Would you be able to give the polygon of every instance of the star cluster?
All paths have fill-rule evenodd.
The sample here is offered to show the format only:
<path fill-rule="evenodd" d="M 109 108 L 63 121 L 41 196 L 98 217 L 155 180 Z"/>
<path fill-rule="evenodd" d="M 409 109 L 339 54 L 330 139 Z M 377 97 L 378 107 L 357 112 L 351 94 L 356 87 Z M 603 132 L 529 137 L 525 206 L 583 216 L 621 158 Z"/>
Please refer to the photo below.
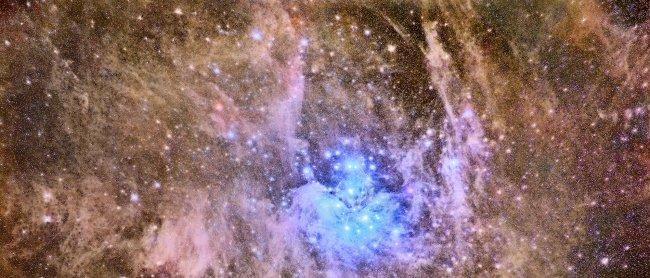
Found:
<path fill-rule="evenodd" d="M 305 166 L 301 172 L 310 182 L 292 191 L 293 203 L 291 209 L 298 219 L 300 228 L 308 241 L 322 256 L 331 260 L 339 260 L 348 266 L 354 267 L 363 263 L 371 263 L 382 256 L 387 256 L 404 245 L 410 224 L 403 217 L 404 205 L 398 194 L 389 192 L 375 178 L 382 173 L 373 162 L 373 156 L 366 156 L 350 151 L 333 150 L 322 154 L 331 166 L 329 181 L 331 185 L 325 185 L 314 179 L 314 172 L 321 170 Z"/>

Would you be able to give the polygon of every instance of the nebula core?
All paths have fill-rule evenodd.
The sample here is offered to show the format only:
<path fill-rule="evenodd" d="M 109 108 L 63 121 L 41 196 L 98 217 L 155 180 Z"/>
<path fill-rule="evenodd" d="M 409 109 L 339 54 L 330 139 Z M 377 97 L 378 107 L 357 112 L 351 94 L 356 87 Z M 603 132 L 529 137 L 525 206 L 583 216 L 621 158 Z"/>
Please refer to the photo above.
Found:
<path fill-rule="evenodd" d="M 243 0 L 150 1 L 146 0 L 0 0 L 0 277 L 578 277 L 650 276 L 650 4 L 643 0 L 496 0 L 492 1 L 426 0 L 421 1 Z"/>

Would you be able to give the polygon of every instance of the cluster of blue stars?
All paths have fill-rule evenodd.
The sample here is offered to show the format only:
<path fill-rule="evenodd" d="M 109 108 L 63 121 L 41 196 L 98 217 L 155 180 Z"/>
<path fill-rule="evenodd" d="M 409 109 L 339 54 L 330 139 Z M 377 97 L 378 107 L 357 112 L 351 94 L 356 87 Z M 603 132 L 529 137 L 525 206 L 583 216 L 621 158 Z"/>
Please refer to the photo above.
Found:
<path fill-rule="evenodd" d="M 377 184 L 375 177 L 379 171 L 372 157 L 365 157 L 356 153 L 335 152 L 325 152 L 324 156 L 333 170 L 328 173 L 333 183 L 329 185 L 324 185 L 314 180 L 315 170 L 308 166 L 302 169 L 302 174 L 309 182 L 294 191 L 293 200 L 293 207 L 298 217 L 299 225 L 308 242 L 324 259 L 336 261 L 354 267 L 363 264 L 371 264 L 378 258 L 399 247 L 402 238 L 406 235 L 407 225 L 400 215 L 403 206 L 397 195 L 382 189 L 381 184 Z"/>

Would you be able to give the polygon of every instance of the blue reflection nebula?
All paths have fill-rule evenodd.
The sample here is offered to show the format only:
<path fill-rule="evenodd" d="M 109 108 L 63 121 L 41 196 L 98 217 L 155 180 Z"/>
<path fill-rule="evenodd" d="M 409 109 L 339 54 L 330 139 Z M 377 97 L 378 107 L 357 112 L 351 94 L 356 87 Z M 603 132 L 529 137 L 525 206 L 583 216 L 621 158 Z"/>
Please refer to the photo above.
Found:
<path fill-rule="evenodd" d="M 339 152 L 339 154 L 326 156 L 332 164 L 332 178 L 335 182 L 333 186 L 327 186 L 315 181 L 309 182 L 294 191 L 292 210 L 296 214 L 299 226 L 310 245 L 314 247 L 318 254 L 326 260 L 338 262 L 351 267 L 355 267 L 361 264 L 371 264 L 380 257 L 399 247 L 402 238 L 406 235 L 408 226 L 406 222 L 400 215 L 402 205 L 397 194 L 384 190 L 380 184 L 376 184 L 374 176 L 378 166 L 369 162 L 367 158 L 357 154 L 348 154 Z M 310 179 L 314 176 L 314 170 L 306 166 L 302 171 L 305 178 Z"/>

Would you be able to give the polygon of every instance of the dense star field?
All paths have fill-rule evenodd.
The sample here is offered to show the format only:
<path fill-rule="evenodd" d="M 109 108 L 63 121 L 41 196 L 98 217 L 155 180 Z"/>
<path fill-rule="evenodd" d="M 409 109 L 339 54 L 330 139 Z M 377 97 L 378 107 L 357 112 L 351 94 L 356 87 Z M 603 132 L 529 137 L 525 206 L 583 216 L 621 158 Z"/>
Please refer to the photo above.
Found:
<path fill-rule="evenodd" d="M 420 1 L 246 0 L 9 0 L 0 2 L 0 277 L 543 277 L 650 276 L 650 3 L 644 0 L 424 0 Z"/>

